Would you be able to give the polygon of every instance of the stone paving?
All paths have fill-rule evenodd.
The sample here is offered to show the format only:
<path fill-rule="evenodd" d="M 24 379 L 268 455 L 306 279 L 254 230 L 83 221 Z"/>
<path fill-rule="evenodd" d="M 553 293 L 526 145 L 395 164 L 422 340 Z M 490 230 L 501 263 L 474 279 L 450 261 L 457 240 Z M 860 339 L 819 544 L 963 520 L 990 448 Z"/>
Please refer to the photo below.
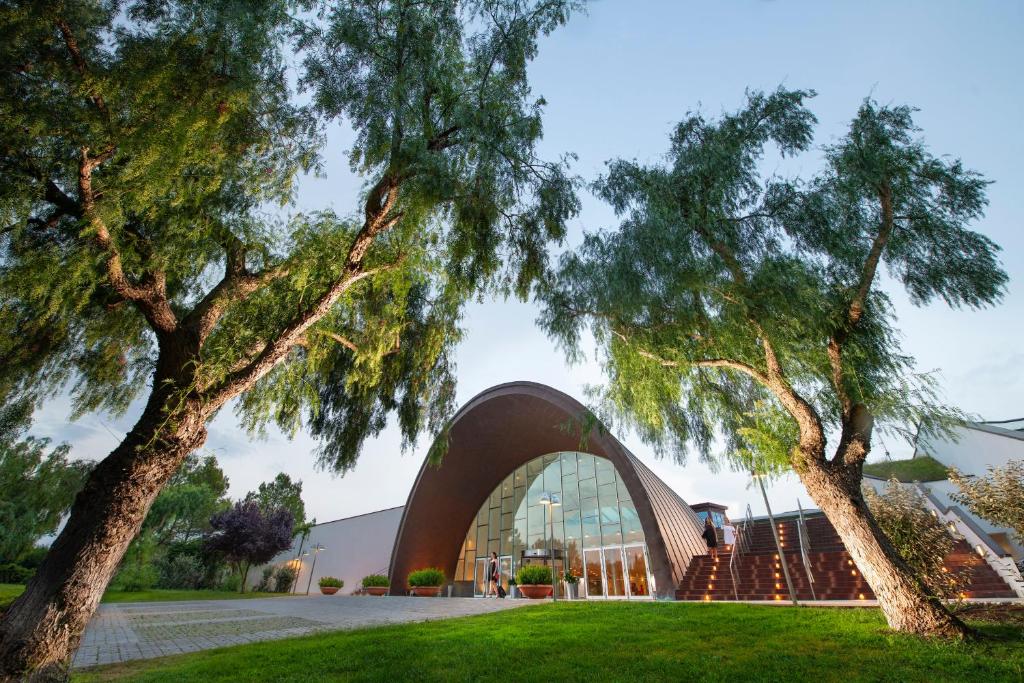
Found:
<path fill-rule="evenodd" d="M 325 631 L 431 620 L 486 613 L 523 606 L 530 601 L 462 598 L 370 597 L 312 595 L 308 596 L 224 600 L 145 603 L 103 604 L 88 626 L 73 664 L 74 668 L 149 658 Z"/>

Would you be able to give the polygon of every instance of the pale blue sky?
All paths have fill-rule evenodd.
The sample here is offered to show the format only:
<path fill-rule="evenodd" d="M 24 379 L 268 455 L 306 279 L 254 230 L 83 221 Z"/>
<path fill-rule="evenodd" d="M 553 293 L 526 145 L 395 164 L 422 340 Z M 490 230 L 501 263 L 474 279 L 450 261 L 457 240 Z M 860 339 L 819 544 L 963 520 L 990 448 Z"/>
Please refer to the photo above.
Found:
<path fill-rule="evenodd" d="M 740 106 L 745 89 L 813 88 L 820 94 L 809 104 L 820 120 L 816 142 L 823 145 L 841 134 L 863 97 L 919 107 L 916 119 L 933 151 L 959 157 L 992 180 L 988 216 L 976 227 L 1004 247 L 1003 262 L 1012 279 L 1003 305 L 982 312 L 953 311 L 943 306 L 916 309 L 893 289 L 906 349 L 918 359 L 920 369 L 938 369 L 948 402 L 988 420 L 1024 417 L 1024 349 L 1021 344 L 1024 327 L 1024 237 L 1019 227 L 1024 205 L 1022 66 L 1024 62 L 1024 2 L 853 2 L 724 0 L 699 2 L 641 0 L 593 2 L 588 12 L 545 40 L 531 72 L 535 92 L 548 100 L 543 151 L 550 157 L 570 150 L 580 156 L 573 170 L 589 181 L 602 171 L 604 160 L 618 156 L 654 162 L 665 151 L 671 124 L 696 107 L 710 114 Z M 232 496 L 238 497 L 281 470 L 305 481 L 307 510 L 321 521 L 403 504 L 428 445 L 424 439 L 412 453 L 400 454 L 395 429 L 368 443 L 357 468 L 342 479 L 313 469 L 313 441 L 304 433 L 291 442 L 276 434 L 261 442 L 246 436 L 228 411 L 212 424 L 207 449 L 216 454 L 230 479 Z M 537 310 L 532 304 L 498 300 L 470 306 L 464 323 L 469 333 L 457 352 L 460 403 L 493 384 L 520 379 L 543 382 L 581 398 L 583 386 L 601 381 L 595 362 L 571 368 L 533 324 Z M 624 442 L 689 502 L 713 499 L 737 509 L 749 502 L 756 514 L 764 508 L 741 474 L 712 473 L 692 459 L 686 467 L 658 460 L 636 438 L 624 434 Z M 71 442 L 76 456 L 100 458 L 116 444 L 139 410 L 120 418 L 89 416 L 69 425 L 66 402 L 57 400 L 37 414 L 36 434 Z M 331 134 L 327 179 L 303 183 L 299 208 L 333 207 L 347 213 L 357 205 L 359 183 L 348 171 L 344 152 L 349 133 L 338 129 Z M 577 243 L 582 230 L 615 225 L 610 210 L 585 193 L 582 214 L 573 224 L 568 245 Z M 775 483 L 770 492 L 774 508 L 793 509 L 798 496 L 806 507 L 810 500 L 794 477 Z M 788 174 L 812 174 L 820 161 L 816 152 L 784 165 L 769 162 L 769 169 Z M 871 459 L 910 454 L 908 445 L 889 438 L 876 445 Z"/>

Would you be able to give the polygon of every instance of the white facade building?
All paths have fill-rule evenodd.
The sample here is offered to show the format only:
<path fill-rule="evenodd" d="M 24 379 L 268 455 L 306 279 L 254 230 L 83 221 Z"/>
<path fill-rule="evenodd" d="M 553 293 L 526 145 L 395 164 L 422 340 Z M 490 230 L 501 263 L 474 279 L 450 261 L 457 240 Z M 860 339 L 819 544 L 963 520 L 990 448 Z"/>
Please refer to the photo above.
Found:
<path fill-rule="evenodd" d="M 306 538 L 297 537 L 291 549 L 280 554 L 271 561 L 270 566 L 290 564 L 299 571 L 292 591 L 301 594 L 319 592 L 318 580 L 325 575 L 341 579 L 345 584 L 339 593 L 348 594 L 360 589 L 362 577 L 372 574 L 387 574 L 394 545 L 404 506 L 379 511 L 319 524 L 313 527 Z M 254 585 L 260 581 L 261 569 L 253 569 L 247 580 Z"/>

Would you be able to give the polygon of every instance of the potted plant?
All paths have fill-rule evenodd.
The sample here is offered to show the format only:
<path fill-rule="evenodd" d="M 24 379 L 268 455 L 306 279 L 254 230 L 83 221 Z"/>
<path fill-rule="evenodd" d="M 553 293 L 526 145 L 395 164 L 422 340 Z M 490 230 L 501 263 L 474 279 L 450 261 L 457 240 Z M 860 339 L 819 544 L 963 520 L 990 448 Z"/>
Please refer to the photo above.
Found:
<path fill-rule="evenodd" d="M 563 578 L 565 585 L 567 599 L 578 599 L 578 587 L 579 577 L 575 575 L 570 571 L 565 571 Z"/>
<path fill-rule="evenodd" d="M 520 593 L 516 581 L 515 577 L 509 577 L 509 598 L 513 599 L 520 598 Z"/>
<path fill-rule="evenodd" d="M 390 583 L 388 577 L 378 574 L 372 574 L 362 578 L 362 587 L 367 594 L 377 596 L 382 596 L 387 594 Z"/>
<path fill-rule="evenodd" d="M 440 592 L 441 586 L 445 583 L 446 579 L 445 575 L 439 568 L 424 568 L 412 572 L 408 575 L 407 580 L 409 586 L 415 596 L 424 597 L 436 597 Z"/>
<path fill-rule="evenodd" d="M 552 593 L 552 572 L 549 567 L 540 565 L 525 565 L 520 568 L 516 577 L 517 586 L 524 596 L 531 599 L 538 599 L 550 597 Z"/>
<path fill-rule="evenodd" d="M 321 593 L 327 595 L 332 595 L 338 592 L 344 585 L 343 580 L 329 576 L 324 576 L 319 579 L 318 583 Z"/>

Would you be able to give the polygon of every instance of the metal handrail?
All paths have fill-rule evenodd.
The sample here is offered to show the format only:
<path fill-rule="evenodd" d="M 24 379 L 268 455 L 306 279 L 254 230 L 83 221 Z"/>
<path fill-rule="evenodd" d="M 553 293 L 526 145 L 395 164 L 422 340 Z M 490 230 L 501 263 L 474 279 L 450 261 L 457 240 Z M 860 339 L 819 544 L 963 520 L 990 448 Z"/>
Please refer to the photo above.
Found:
<path fill-rule="evenodd" d="M 740 523 L 740 528 L 737 530 L 735 542 L 732 549 L 729 566 L 730 574 L 732 578 L 735 599 L 739 601 L 738 590 L 738 579 L 737 558 L 749 548 L 750 538 L 753 522 L 753 516 L 749 503 L 746 508 L 744 521 Z"/>
<path fill-rule="evenodd" d="M 808 553 L 810 546 L 809 534 L 806 526 L 806 522 L 800 501 L 797 499 L 799 512 L 798 523 L 798 532 L 801 558 L 808 577 L 810 590 L 812 595 L 812 599 L 816 600 L 816 596 L 814 588 L 815 580 L 811 568 L 811 564 Z"/>

